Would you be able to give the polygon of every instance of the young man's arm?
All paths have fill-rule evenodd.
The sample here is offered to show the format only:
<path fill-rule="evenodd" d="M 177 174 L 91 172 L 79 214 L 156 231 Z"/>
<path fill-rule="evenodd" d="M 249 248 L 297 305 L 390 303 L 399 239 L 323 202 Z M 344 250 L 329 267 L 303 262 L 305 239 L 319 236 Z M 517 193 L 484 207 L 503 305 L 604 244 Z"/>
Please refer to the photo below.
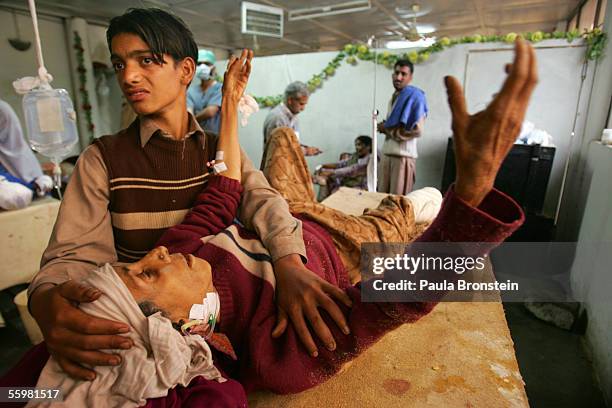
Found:
<path fill-rule="evenodd" d="M 55 357 L 62 368 L 71 376 L 84 379 L 93 378 L 95 372 L 81 365 L 114 365 L 120 362 L 119 356 L 98 351 L 104 349 L 130 348 L 132 341 L 116 334 L 128 332 L 129 327 L 122 323 L 96 318 L 83 312 L 74 305 L 79 302 L 95 301 L 102 294 L 96 289 L 83 286 L 76 282 L 99 264 L 116 260 L 110 216 L 108 209 L 109 195 L 108 174 L 98 147 L 92 144 L 81 154 L 66 190 L 49 244 L 43 255 L 41 269 L 34 278 L 29 288 L 29 304 L 31 312 L 40 327 L 50 354 Z"/>

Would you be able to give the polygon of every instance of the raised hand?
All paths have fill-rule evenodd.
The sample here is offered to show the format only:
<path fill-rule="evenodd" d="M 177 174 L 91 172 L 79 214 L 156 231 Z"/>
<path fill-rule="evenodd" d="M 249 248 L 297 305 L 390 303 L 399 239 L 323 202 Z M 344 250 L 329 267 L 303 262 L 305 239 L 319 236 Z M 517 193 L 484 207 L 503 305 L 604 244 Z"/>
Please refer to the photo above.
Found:
<path fill-rule="evenodd" d="M 243 95 L 247 85 L 251 70 L 251 63 L 253 56 L 253 50 L 244 49 L 242 52 L 240 57 L 232 56 L 229 61 L 224 75 L 224 79 L 222 91 L 224 97 L 230 98 L 237 103 Z"/>
<path fill-rule="evenodd" d="M 513 64 L 506 66 L 507 77 L 501 90 L 485 110 L 472 115 L 468 114 L 462 88 L 458 80 L 451 76 L 444 77 L 452 116 L 452 124 L 457 170 L 455 190 L 459 196 L 473 206 L 478 206 L 492 188 L 498 171 L 504 159 L 518 136 L 532 92 L 538 80 L 535 52 L 530 44 L 518 38 L 515 44 L 515 58 Z"/>

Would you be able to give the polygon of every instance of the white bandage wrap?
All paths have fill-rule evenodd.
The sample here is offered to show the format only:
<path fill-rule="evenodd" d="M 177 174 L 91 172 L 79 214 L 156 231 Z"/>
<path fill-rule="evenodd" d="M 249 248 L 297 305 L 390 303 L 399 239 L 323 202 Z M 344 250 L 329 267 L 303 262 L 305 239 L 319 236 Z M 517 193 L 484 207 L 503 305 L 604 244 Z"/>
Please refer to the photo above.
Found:
<path fill-rule="evenodd" d="M 219 149 L 216 153 L 215 160 L 218 161 L 216 160 L 222 161 L 224 158 L 224 151 L 220 150 Z"/>
<path fill-rule="evenodd" d="M 226 171 L 228 169 L 224 162 L 220 162 L 222 163 L 217 163 L 213 165 L 213 170 L 215 174 L 219 174 Z"/>
<path fill-rule="evenodd" d="M 214 292 L 209 292 L 203 299 L 202 304 L 196 304 L 192 305 L 189 315 L 189 319 L 197 320 L 201 320 L 207 323 L 211 318 L 215 320 L 218 316 L 220 308 L 220 302 L 218 294 Z"/>
<path fill-rule="evenodd" d="M 220 310 L 220 300 L 218 294 L 210 291 L 203 299 L 202 304 L 196 304 L 192 305 L 189 315 L 189 321 L 181 326 L 181 330 L 184 335 L 196 334 L 200 334 L 206 339 L 210 337 L 214 331 Z M 205 331 L 201 333 L 200 328 Z"/>
<path fill-rule="evenodd" d="M 259 111 L 259 105 L 253 97 L 249 95 L 243 95 L 239 101 L 238 106 L 238 111 L 240 112 L 241 116 L 240 122 L 242 127 L 244 127 L 247 125 L 249 116 L 254 113 Z"/>

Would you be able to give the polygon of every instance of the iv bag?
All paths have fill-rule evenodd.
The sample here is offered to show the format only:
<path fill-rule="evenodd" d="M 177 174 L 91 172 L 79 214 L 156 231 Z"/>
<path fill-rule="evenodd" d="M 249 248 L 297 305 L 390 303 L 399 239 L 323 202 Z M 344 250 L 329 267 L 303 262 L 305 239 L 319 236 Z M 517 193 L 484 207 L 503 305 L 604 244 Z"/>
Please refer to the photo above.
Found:
<path fill-rule="evenodd" d="M 68 93 L 65 89 L 53 89 L 49 87 L 41 87 L 30 91 L 24 95 L 23 104 L 27 132 L 31 147 L 36 151 L 58 163 L 64 158 L 68 156 L 78 140 L 78 135 L 76 125 L 76 113 Z"/>

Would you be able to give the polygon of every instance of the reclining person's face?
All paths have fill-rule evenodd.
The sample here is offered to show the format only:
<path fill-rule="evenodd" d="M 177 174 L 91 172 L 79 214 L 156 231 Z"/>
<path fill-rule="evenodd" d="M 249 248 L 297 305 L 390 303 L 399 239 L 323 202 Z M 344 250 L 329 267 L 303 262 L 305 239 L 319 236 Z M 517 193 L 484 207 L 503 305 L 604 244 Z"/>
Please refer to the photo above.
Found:
<path fill-rule="evenodd" d="M 119 276 L 127 286 L 137 303 L 148 301 L 164 312 L 165 316 L 174 322 L 188 319 L 190 309 L 193 304 L 201 304 L 206 293 L 215 291 L 212 282 L 211 268 L 209 263 L 192 255 L 170 254 L 165 247 L 159 247 L 154 249 L 138 262 L 115 268 Z"/>

